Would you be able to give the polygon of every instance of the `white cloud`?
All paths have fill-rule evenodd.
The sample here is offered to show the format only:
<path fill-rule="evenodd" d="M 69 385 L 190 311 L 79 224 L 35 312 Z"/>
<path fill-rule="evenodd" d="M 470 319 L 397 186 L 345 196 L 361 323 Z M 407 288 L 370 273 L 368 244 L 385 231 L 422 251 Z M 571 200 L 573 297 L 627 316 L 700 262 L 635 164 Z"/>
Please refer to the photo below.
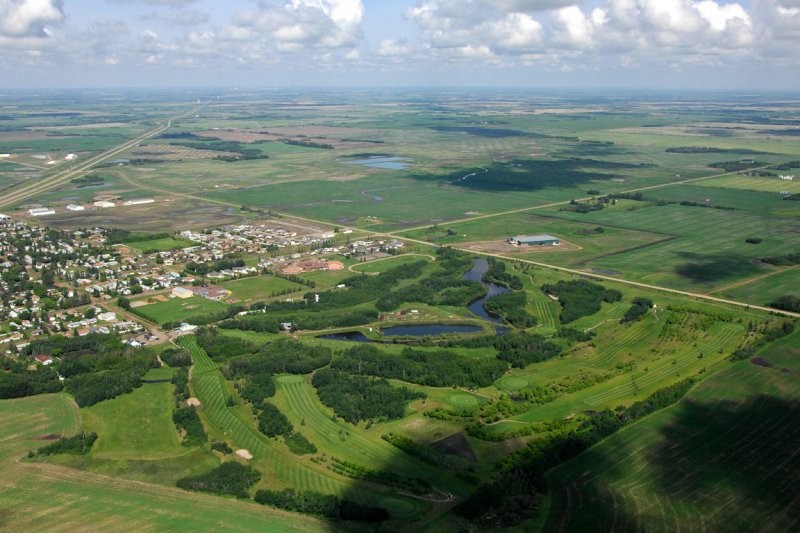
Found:
<path fill-rule="evenodd" d="M 279 47 L 289 50 L 298 50 L 305 46 L 321 48 L 335 48 L 352 47 L 361 39 L 361 25 L 364 15 L 364 7 L 361 0 L 290 0 L 280 6 L 272 2 L 260 4 L 258 11 L 242 12 L 234 19 L 236 25 L 250 29 L 276 41 Z"/>
<path fill-rule="evenodd" d="M 401 41 L 389 39 L 385 39 L 379 45 L 376 52 L 379 56 L 388 57 L 402 57 L 407 56 L 411 53 L 412 49 L 406 41 Z"/>
<path fill-rule="evenodd" d="M 61 23 L 64 18 L 61 2 L 57 0 L 0 0 L 0 35 L 8 37 L 47 37 L 51 35 L 49 25 L 56 25 Z"/>

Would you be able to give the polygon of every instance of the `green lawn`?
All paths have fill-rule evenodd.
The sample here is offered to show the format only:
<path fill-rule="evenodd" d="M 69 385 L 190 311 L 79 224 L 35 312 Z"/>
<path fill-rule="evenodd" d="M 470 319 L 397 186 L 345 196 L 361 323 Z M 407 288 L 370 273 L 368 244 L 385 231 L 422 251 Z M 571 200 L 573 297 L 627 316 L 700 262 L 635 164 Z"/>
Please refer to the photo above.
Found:
<path fill-rule="evenodd" d="M 135 312 L 156 323 L 161 324 L 165 322 L 180 321 L 225 310 L 228 306 L 224 303 L 210 300 L 197 296 L 193 296 L 187 299 L 173 298 L 165 302 L 158 302 L 139 307 L 133 309 Z"/>
<path fill-rule="evenodd" d="M 250 277 L 222 283 L 221 286 L 231 291 L 234 298 L 238 299 L 240 303 L 247 304 L 257 301 L 279 296 L 279 293 L 291 291 L 292 293 L 309 290 L 307 287 L 275 276 L 266 275 L 264 276 Z"/>
<path fill-rule="evenodd" d="M 186 454 L 188 448 L 182 447 L 172 419 L 173 392 L 174 386 L 169 381 L 165 383 L 146 383 L 132 392 L 110 400 L 106 400 L 81 410 L 84 431 L 97 433 L 99 437 L 92 449 L 92 457 L 100 459 L 106 458 L 121 459 L 143 459 L 154 460 Z M 159 368 L 145 375 L 144 380 L 170 380 L 173 370 L 165 366 L 166 374 Z"/>
<path fill-rule="evenodd" d="M 137 241 L 129 243 L 122 243 L 126 246 L 137 249 L 143 253 L 148 253 L 172 250 L 176 248 L 183 248 L 197 245 L 193 242 L 185 239 L 178 239 L 170 237 L 165 238 L 153 239 L 151 240 Z"/>

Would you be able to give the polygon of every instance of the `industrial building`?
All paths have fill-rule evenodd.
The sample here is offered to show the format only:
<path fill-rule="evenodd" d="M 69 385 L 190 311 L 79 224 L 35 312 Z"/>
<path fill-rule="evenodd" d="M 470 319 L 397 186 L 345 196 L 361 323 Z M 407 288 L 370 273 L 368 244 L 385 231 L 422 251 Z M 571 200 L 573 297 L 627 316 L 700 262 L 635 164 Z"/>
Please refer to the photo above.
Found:
<path fill-rule="evenodd" d="M 508 242 L 513 245 L 518 246 L 554 246 L 560 244 L 560 239 L 548 234 L 540 234 L 536 235 L 524 235 L 509 237 Z"/>
<path fill-rule="evenodd" d="M 45 207 L 43 208 L 33 208 L 29 210 L 30 215 L 33 216 L 41 216 L 55 214 L 55 210 L 51 208 Z"/>
<path fill-rule="evenodd" d="M 68 204 L 66 207 L 67 210 L 72 211 L 81 211 L 85 210 L 85 207 L 81 205 L 75 204 Z"/>

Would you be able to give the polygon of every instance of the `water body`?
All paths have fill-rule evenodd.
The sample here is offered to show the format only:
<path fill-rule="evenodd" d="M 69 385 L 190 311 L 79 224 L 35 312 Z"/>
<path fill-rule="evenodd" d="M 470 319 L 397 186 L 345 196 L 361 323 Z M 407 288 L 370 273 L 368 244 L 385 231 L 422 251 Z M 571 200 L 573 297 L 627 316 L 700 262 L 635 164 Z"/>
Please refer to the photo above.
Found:
<path fill-rule="evenodd" d="M 330 340 L 348 341 L 355 342 L 375 342 L 367 337 L 362 333 L 358 331 L 353 331 L 349 332 L 337 333 L 323 335 L 318 338 Z"/>
<path fill-rule="evenodd" d="M 432 336 L 450 333 L 475 333 L 483 330 L 482 326 L 472 325 L 440 324 L 423 324 L 425 325 L 392 326 L 382 329 L 382 335 L 387 336 Z"/>
<path fill-rule="evenodd" d="M 354 160 L 345 162 L 345 164 L 352 165 L 356 165 L 389 170 L 404 170 L 410 167 L 413 160 L 407 157 L 393 156 L 372 156 L 367 158 Z"/>
<path fill-rule="evenodd" d="M 487 288 L 487 294 L 471 303 L 467 308 L 476 315 L 486 320 L 495 324 L 503 324 L 502 320 L 489 314 L 484 307 L 484 303 L 489 299 L 497 295 L 510 292 L 506 287 L 492 283 L 487 283 L 482 280 L 483 275 L 488 271 L 489 267 L 487 259 L 483 258 L 479 258 L 474 261 L 472 269 L 464 275 L 463 279 L 478 282 Z"/>

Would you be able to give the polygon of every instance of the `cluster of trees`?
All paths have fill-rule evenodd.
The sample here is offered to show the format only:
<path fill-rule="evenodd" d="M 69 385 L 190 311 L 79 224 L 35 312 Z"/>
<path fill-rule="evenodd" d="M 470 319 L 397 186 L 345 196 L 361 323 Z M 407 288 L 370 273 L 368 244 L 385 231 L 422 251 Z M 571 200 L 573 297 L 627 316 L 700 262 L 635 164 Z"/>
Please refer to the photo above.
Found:
<path fill-rule="evenodd" d="M 548 341 L 544 336 L 523 332 L 518 333 L 508 333 L 495 339 L 495 347 L 498 351 L 497 358 L 508 363 L 517 368 L 524 368 L 530 364 L 547 360 L 553 358 L 561 352 L 561 348 L 558 344 Z"/>
<path fill-rule="evenodd" d="M 770 303 L 769 302 L 769 306 L 778 309 L 794 312 L 800 312 L 800 298 L 793 295 L 785 295 L 779 297 Z"/>
<path fill-rule="evenodd" d="M 342 500 L 332 495 L 327 495 L 313 491 L 302 491 L 289 488 L 281 491 L 257 490 L 253 500 L 263 505 L 268 505 L 290 511 L 323 516 L 327 518 L 373 522 L 373 523 L 385 521 L 390 517 L 386 508 L 369 507 L 347 500 Z"/>
<path fill-rule="evenodd" d="M 715 147 L 686 146 L 688 147 L 671 147 L 666 149 L 665 152 L 670 153 L 681 153 L 685 154 L 706 153 L 724 153 L 731 152 L 732 150 Z"/>
<path fill-rule="evenodd" d="M 507 287 L 513 290 L 521 290 L 523 287 L 522 279 L 517 276 L 508 272 L 507 272 L 505 263 L 493 257 L 488 257 L 489 268 L 482 278 L 486 282 L 496 283 Z"/>
<path fill-rule="evenodd" d="M 708 165 L 709 167 L 722 169 L 726 172 L 736 172 L 758 167 L 765 166 L 765 163 L 756 161 L 752 159 L 747 160 L 743 160 L 720 162 L 712 163 Z"/>
<path fill-rule="evenodd" d="M 216 327 L 201 327 L 196 330 L 195 337 L 198 343 L 206 352 L 210 357 L 216 361 L 223 361 L 235 356 L 254 353 L 258 351 L 258 346 L 244 339 L 222 334 Z"/>
<path fill-rule="evenodd" d="M 626 312 L 620 321 L 621 323 L 634 322 L 642 319 L 653 306 L 653 301 L 648 298 L 642 297 L 633 298 L 631 307 Z"/>
<path fill-rule="evenodd" d="M 547 491 L 546 472 L 555 466 L 573 458 L 626 424 L 662 408 L 672 405 L 687 393 L 694 384 L 693 380 L 685 380 L 655 393 L 643 401 L 637 402 L 629 408 L 619 407 L 614 411 L 608 410 L 591 414 L 578 428 L 555 432 L 549 436 L 531 441 L 526 447 L 512 454 L 501 463 L 494 478 L 480 486 L 477 491 L 455 509 L 456 514 L 486 527 L 512 527 L 534 517 L 541 508 Z"/>
<path fill-rule="evenodd" d="M 383 352 L 373 345 L 363 344 L 352 348 L 344 353 L 331 364 L 333 369 L 357 375 L 367 375 L 400 380 L 427 386 L 442 387 L 448 386 L 483 387 L 490 385 L 507 370 L 507 365 L 495 359 L 474 359 L 463 357 L 448 351 L 424 351 L 405 348 L 399 356 Z"/>
<path fill-rule="evenodd" d="M 61 391 L 63 387 L 56 370 L 50 367 L 37 367 L 34 371 L 29 371 L 27 362 L 17 360 L 3 355 L 0 359 L 0 399 L 15 398 L 45 393 L 52 393 Z"/>
<path fill-rule="evenodd" d="M 70 182 L 74 184 L 79 188 L 102 185 L 105 181 L 104 177 L 96 174 L 92 174 L 71 179 Z"/>
<path fill-rule="evenodd" d="M 607 289 L 601 285 L 584 280 L 574 280 L 572 281 L 560 281 L 555 284 L 546 284 L 541 287 L 543 292 L 556 296 L 562 308 L 559 320 L 563 323 L 569 323 L 581 317 L 592 315 L 600 310 L 602 302 L 613 302 L 620 301 L 622 297 L 621 292 L 613 289 Z"/>
<path fill-rule="evenodd" d="M 173 421 L 181 436 L 183 446 L 202 446 L 207 440 L 207 435 L 195 407 L 187 405 L 176 408 L 173 412 Z"/>
<path fill-rule="evenodd" d="M 260 405 L 260 411 L 257 416 L 259 430 L 268 437 L 276 437 L 280 435 L 289 435 L 294 429 L 292 425 L 281 411 L 274 405 L 263 400 Z"/>
<path fill-rule="evenodd" d="M 318 392 L 321 402 L 333 409 L 336 414 L 351 423 L 355 424 L 362 420 L 385 419 L 390 420 L 400 418 L 404 415 L 407 403 L 413 399 L 424 398 L 423 394 L 414 392 L 404 387 L 398 388 L 392 387 L 387 380 L 350 374 L 343 371 L 330 368 L 323 368 L 315 373 L 312 382 Z"/>
<path fill-rule="evenodd" d="M 157 239 L 169 238 L 170 234 L 165 232 L 157 233 L 135 233 L 125 229 L 119 228 L 112 228 L 105 231 L 106 240 L 106 244 L 109 245 L 124 243 L 139 242 Z"/>
<path fill-rule="evenodd" d="M 463 279 L 464 274 L 471 268 L 471 260 L 465 255 L 454 252 L 448 248 L 440 248 L 437 252 L 439 270 L 419 282 L 385 294 L 379 298 L 375 307 L 382 312 L 392 310 L 407 302 L 421 302 L 433 305 L 465 306 L 484 295 L 486 290 L 480 283 Z M 424 260 L 420 266 L 420 273 L 424 264 Z"/>
<path fill-rule="evenodd" d="M 330 144 L 313 142 L 311 141 L 305 141 L 286 139 L 282 141 L 286 144 L 296 146 L 311 148 L 328 149 L 334 149 L 334 146 Z"/>
<path fill-rule="evenodd" d="M 244 465 L 234 461 L 230 461 L 221 464 L 213 470 L 205 474 L 181 478 L 176 483 L 178 487 L 183 489 L 207 492 L 224 495 L 231 495 L 241 498 L 247 498 L 249 489 L 261 479 L 261 474 L 255 469 L 248 465 Z"/>
<path fill-rule="evenodd" d="M 88 454 L 98 436 L 95 432 L 89 433 L 80 432 L 76 435 L 71 437 L 61 437 L 56 441 L 46 446 L 40 448 L 34 453 L 33 451 L 29 452 L 29 457 L 36 455 L 46 456 L 65 453 L 83 455 Z"/>
<path fill-rule="evenodd" d="M 537 318 L 528 313 L 525 309 L 527 302 L 526 293 L 523 291 L 516 291 L 497 295 L 484 302 L 484 307 L 487 312 L 493 315 L 501 318 L 506 322 L 517 328 L 528 328 L 534 326 L 537 322 Z"/>
<path fill-rule="evenodd" d="M 117 368 L 96 372 L 78 374 L 66 380 L 65 389 L 74 396 L 76 403 L 81 407 L 89 406 L 104 400 L 114 398 L 122 394 L 128 393 L 141 386 L 141 378 L 149 369 L 153 368 L 158 364 L 153 360 L 139 362 L 141 364 L 122 364 Z"/>
<path fill-rule="evenodd" d="M 317 452 L 317 447 L 302 434 L 296 431 L 284 436 L 284 441 L 291 452 L 300 455 L 312 454 Z"/>
<path fill-rule="evenodd" d="M 201 276 L 211 272 L 219 271 L 239 267 L 245 266 L 245 262 L 243 258 L 236 256 L 228 256 L 209 263 L 199 263 L 192 261 L 186 264 L 185 271 L 190 274 Z"/>
<path fill-rule="evenodd" d="M 779 256 L 763 257 L 759 261 L 770 264 L 777 266 L 791 266 L 800 264 L 800 252 L 795 252 Z"/>
<path fill-rule="evenodd" d="M 793 323 L 787 321 L 770 328 L 766 328 L 760 336 L 753 342 L 745 346 L 738 348 L 731 356 L 731 361 L 736 361 L 750 358 L 752 356 L 762 348 L 771 342 L 788 335 L 794 331 L 795 327 Z"/>
<path fill-rule="evenodd" d="M 64 388 L 73 395 L 79 406 L 85 406 L 129 392 L 141 385 L 141 378 L 149 370 L 158 365 L 154 353 L 147 349 L 135 351 L 130 347 L 122 343 L 116 335 L 90 334 L 82 337 L 67 337 L 55 335 L 34 340 L 24 350 L 23 355 L 44 354 L 60 359 L 57 371 L 66 379 Z M 38 388 L 56 389 L 55 385 L 46 384 L 53 379 L 46 373 L 40 376 L 49 378 Z M 29 387 L 36 389 L 29 378 Z"/>
<path fill-rule="evenodd" d="M 588 342 L 597 335 L 594 331 L 581 331 L 573 328 L 563 327 L 556 332 L 555 336 L 566 339 L 579 342 Z"/>
<path fill-rule="evenodd" d="M 193 365 L 191 356 L 187 350 L 180 348 L 167 348 L 159 355 L 162 361 L 171 367 L 184 367 Z"/>
<path fill-rule="evenodd" d="M 235 374 L 249 376 L 280 373 L 307 374 L 330 363 L 334 352 L 329 347 L 307 345 L 293 339 L 279 339 L 262 347 L 254 356 L 231 361 L 229 368 Z"/>

